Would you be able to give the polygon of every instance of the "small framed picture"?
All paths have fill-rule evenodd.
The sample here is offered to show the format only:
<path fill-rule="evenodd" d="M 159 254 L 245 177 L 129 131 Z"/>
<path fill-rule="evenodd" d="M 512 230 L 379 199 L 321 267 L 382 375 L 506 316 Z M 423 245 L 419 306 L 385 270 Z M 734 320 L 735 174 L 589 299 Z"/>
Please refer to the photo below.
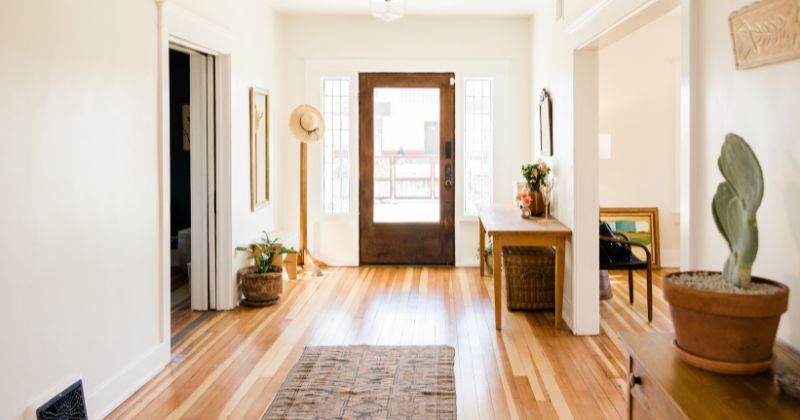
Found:
<path fill-rule="evenodd" d="M 269 200 L 269 91 L 251 86 L 249 93 L 250 111 L 250 164 L 251 186 L 251 210 L 254 211 L 265 206 Z"/>

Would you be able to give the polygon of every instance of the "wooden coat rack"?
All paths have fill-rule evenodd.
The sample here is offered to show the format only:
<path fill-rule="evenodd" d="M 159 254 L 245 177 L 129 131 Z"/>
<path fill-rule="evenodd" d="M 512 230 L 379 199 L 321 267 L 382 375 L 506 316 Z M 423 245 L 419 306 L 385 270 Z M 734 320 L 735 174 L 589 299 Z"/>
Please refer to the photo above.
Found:
<path fill-rule="evenodd" d="M 314 271 L 317 276 L 322 276 L 321 268 L 327 267 L 327 264 L 314 258 L 308 249 L 307 234 L 307 201 L 307 153 L 308 145 L 301 141 L 300 148 L 300 231 L 298 263 L 306 268 L 306 265 Z"/>

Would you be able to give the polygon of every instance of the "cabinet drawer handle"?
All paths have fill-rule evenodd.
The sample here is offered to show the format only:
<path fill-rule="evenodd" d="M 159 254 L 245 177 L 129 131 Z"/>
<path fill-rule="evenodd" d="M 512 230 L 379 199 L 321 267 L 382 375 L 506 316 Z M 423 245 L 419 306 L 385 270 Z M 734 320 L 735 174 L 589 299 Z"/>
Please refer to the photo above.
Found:
<path fill-rule="evenodd" d="M 629 387 L 632 388 L 636 385 L 642 383 L 642 381 L 640 377 L 633 374 L 630 374 L 629 377 Z"/>

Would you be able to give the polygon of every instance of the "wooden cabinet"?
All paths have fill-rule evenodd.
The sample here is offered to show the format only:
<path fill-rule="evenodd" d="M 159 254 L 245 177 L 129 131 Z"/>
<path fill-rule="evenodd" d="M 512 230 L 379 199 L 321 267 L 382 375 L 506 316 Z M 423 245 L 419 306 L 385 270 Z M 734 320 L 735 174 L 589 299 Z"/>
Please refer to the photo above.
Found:
<path fill-rule="evenodd" d="M 777 345 L 775 349 L 777 360 L 772 370 L 758 375 L 734 376 L 711 373 L 690 366 L 680 361 L 674 353 L 671 334 L 627 332 L 619 334 L 629 353 L 628 380 L 628 405 L 629 419 L 640 419 L 796 419 L 800 418 L 800 401 L 782 394 L 774 382 L 774 371 L 791 371 L 800 374 L 800 356 L 784 345 Z"/>

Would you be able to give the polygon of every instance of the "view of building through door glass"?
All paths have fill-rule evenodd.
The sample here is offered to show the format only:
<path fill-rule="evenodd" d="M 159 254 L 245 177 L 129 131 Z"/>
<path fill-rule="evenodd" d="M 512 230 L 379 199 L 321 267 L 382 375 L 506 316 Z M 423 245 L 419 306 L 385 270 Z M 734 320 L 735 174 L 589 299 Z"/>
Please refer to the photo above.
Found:
<path fill-rule="evenodd" d="M 374 204 L 373 221 L 381 223 L 404 223 L 409 222 L 438 223 L 440 219 L 439 180 L 439 150 L 440 90 L 436 88 L 375 88 L 374 93 Z"/>

